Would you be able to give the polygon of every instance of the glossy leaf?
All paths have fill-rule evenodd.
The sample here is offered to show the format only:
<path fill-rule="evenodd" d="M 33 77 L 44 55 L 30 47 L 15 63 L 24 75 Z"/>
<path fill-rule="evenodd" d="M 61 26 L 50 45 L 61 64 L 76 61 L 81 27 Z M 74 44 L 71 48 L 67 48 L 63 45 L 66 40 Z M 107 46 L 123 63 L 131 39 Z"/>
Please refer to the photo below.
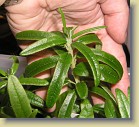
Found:
<path fill-rule="evenodd" d="M 93 109 L 94 113 L 95 113 L 104 117 L 105 117 L 104 106 L 104 104 L 95 104 L 93 107 Z"/>
<path fill-rule="evenodd" d="M 101 88 L 110 96 L 113 101 L 113 103 L 114 101 L 116 105 L 117 103 L 116 99 L 110 89 L 107 89 L 109 88 L 103 85 L 101 85 Z"/>
<path fill-rule="evenodd" d="M 99 64 L 100 68 L 101 77 L 100 78 L 101 81 L 106 82 L 113 84 L 117 83 L 119 81 L 119 77 L 115 70 L 113 70 L 110 66 L 103 64 Z M 76 66 L 73 71 L 74 74 L 80 76 L 87 77 L 91 77 L 92 75 L 90 70 L 91 70 L 88 63 L 86 62 L 82 62 L 77 65 Z"/>
<path fill-rule="evenodd" d="M 27 85 L 40 86 L 47 86 L 49 83 L 47 80 L 35 78 L 20 78 L 19 80 L 22 85 Z"/>
<path fill-rule="evenodd" d="M 78 42 L 82 43 L 86 45 L 87 44 L 95 43 L 96 44 L 102 45 L 102 42 L 101 41 L 96 34 L 90 33 L 91 34 L 87 34 L 80 37 L 75 41 Z"/>
<path fill-rule="evenodd" d="M 25 56 L 33 54 L 43 50 L 49 48 L 56 46 L 61 45 L 66 43 L 66 40 L 58 36 L 54 36 L 56 37 L 50 37 L 42 39 L 30 45 L 20 53 L 20 55 Z"/>
<path fill-rule="evenodd" d="M 99 26 L 95 27 L 83 30 L 77 33 L 72 36 L 73 39 L 82 35 L 94 32 L 95 31 L 100 30 L 106 28 L 106 26 Z"/>
<path fill-rule="evenodd" d="M 118 113 L 116 108 L 114 104 L 111 100 L 106 100 L 105 103 L 104 109 L 106 117 L 107 118 L 118 118 L 118 114 L 117 116 Z"/>
<path fill-rule="evenodd" d="M 94 118 L 93 108 L 91 104 L 88 99 L 85 99 L 81 104 L 81 111 L 79 117 L 80 118 Z"/>
<path fill-rule="evenodd" d="M 46 100 L 46 104 L 48 108 L 50 108 L 54 105 L 57 100 L 63 85 L 69 69 L 70 65 L 71 65 L 72 57 L 70 54 L 66 53 L 62 55 L 61 55 L 59 60 L 56 66 L 52 80 L 49 86 Z"/>
<path fill-rule="evenodd" d="M 11 69 L 10 67 L 11 73 L 12 74 L 14 75 L 17 71 L 19 66 L 19 61 L 17 57 L 15 56 L 10 57 L 12 58 L 13 62 Z"/>
<path fill-rule="evenodd" d="M 111 99 L 111 98 L 107 92 L 101 88 L 97 87 L 92 87 L 91 91 L 89 92 L 91 92 L 98 95 L 107 100 L 107 99 Z"/>
<path fill-rule="evenodd" d="M 75 84 L 76 90 L 78 94 L 81 99 L 86 99 L 88 95 L 88 88 L 85 82 L 80 82 L 76 84 L 76 86 Z"/>
<path fill-rule="evenodd" d="M 42 98 L 30 91 L 26 91 L 26 93 L 30 102 L 31 105 L 42 108 L 44 107 L 44 100 Z"/>
<path fill-rule="evenodd" d="M 84 55 L 88 62 L 91 68 L 93 74 L 95 85 L 96 86 L 98 86 L 100 82 L 100 75 L 101 77 L 100 73 L 100 69 L 99 64 L 96 57 L 90 48 L 83 44 L 78 42 L 76 42 L 72 44 L 73 47 L 77 49 Z"/>
<path fill-rule="evenodd" d="M 117 88 L 116 91 L 116 96 L 119 109 L 121 116 L 121 118 L 130 118 L 130 104 L 126 96 L 125 95 L 121 90 Z"/>
<path fill-rule="evenodd" d="M 51 37 L 58 36 L 52 32 L 53 33 L 44 31 L 32 30 L 25 30 L 27 31 L 23 31 L 16 34 L 16 39 L 23 40 L 40 40 L 46 38 L 50 38 Z"/>
<path fill-rule="evenodd" d="M 119 61 L 112 55 L 103 51 L 95 49 L 92 49 L 92 50 L 96 56 L 97 60 L 104 63 L 108 65 L 112 68 L 118 73 L 119 77 L 120 80 L 123 74 L 123 70 L 121 65 Z"/>
<path fill-rule="evenodd" d="M 75 91 L 71 90 L 72 91 L 69 91 L 61 107 L 59 111 L 58 118 L 71 118 L 71 115 L 73 108 L 76 98 L 76 94 Z"/>
<path fill-rule="evenodd" d="M 8 78 L 8 93 L 10 98 L 10 102 L 14 112 L 17 118 L 28 118 L 29 116 L 32 112 L 32 111 L 28 98 L 24 89 L 16 77 L 12 75 L 11 74 Z"/>
<path fill-rule="evenodd" d="M 32 77 L 40 73 L 56 66 L 57 63 L 59 58 L 58 56 L 49 56 L 51 57 L 44 58 L 36 61 L 28 65 L 25 70 L 25 76 L 28 77 Z"/>

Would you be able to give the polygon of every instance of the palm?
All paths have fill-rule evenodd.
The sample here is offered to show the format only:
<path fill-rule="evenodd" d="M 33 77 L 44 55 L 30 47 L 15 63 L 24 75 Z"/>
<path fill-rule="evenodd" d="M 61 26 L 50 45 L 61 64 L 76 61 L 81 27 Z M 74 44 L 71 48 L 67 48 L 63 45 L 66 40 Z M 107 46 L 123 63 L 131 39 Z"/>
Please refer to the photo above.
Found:
<path fill-rule="evenodd" d="M 7 8 L 10 13 L 7 14 L 8 16 L 9 23 L 13 32 L 16 33 L 20 31 L 32 29 L 48 31 L 59 30 L 63 29 L 62 28 L 61 17 L 57 10 L 60 6 L 61 7 L 65 14 L 68 27 L 69 26 L 79 26 L 77 30 L 78 31 L 82 29 L 84 29 L 96 26 L 104 25 L 108 26 L 107 30 L 104 30 L 97 33 L 100 39 L 102 40 L 103 44 L 103 50 L 104 50 L 116 56 L 119 60 L 123 66 L 124 70 L 124 75 L 122 79 L 117 86 L 117 87 L 121 87 L 125 92 L 129 84 L 129 81 L 127 75 L 126 66 L 126 62 L 123 50 L 121 44 L 117 44 L 124 42 L 125 34 L 128 18 L 127 16 L 128 10 L 126 3 L 126 0 L 118 0 L 116 1 L 106 0 L 106 2 L 102 3 L 105 0 L 100 0 L 97 2 L 94 0 L 69 0 L 71 1 L 65 0 L 60 0 L 62 1 L 54 0 L 50 0 L 52 1 L 47 0 L 47 2 L 43 0 L 24 0 L 21 4 L 13 6 Z M 122 23 L 123 27 L 117 27 L 121 25 Z M 123 9 L 127 11 L 123 13 Z M 115 6 L 115 4 L 117 4 L 120 6 Z"/>

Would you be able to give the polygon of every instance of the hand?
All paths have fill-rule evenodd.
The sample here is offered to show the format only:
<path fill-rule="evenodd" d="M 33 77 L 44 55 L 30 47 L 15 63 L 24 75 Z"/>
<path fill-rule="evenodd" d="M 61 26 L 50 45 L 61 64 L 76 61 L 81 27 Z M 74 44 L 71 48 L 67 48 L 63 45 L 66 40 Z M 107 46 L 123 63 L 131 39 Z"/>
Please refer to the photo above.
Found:
<path fill-rule="evenodd" d="M 78 25 L 77 31 L 92 27 L 104 25 L 106 25 L 108 29 L 99 31 L 98 30 L 97 34 L 102 41 L 103 45 L 103 50 L 109 53 L 114 55 L 121 63 L 123 67 L 124 71 L 123 77 L 122 78 L 117 84 L 112 86 L 112 90 L 114 94 L 114 92 L 115 88 L 119 88 L 124 91 L 125 94 L 127 94 L 127 88 L 129 85 L 129 80 L 127 70 L 126 60 L 124 52 L 121 45 L 125 40 L 127 33 L 127 29 L 129 13 L 129 9 L 126 0 L 113 0 L 115 1 L 109 0 L 81 0 L 83 1 L 77 0 L 27 0 L 23 0 L 23 2 L 19 4 L 12 6 L 10 6 L 6 8 L 8 11 L 7 16 L 11 29 L 13 32 L 15 34 L 20 31 L 33 29 L 38 30 L 50 31 L 57 30 L 61 30 L 62 26 L 61 17 L 57 10 L 60 6 L 65 14 L 68 26 Z M 42 54 L 37 54 L 37 56 L 33 56 L 29 58 L 29 62 L 31 62 L 44 56 L 50 55 L 52 54 L 47 52 L 46 54 L 42 56 Z M 42 75 L 37 77 L 42 78 L 50 75 L 47 73 L 43 74 Z M 22 49 L 26 45 L 21 45 Z"/>

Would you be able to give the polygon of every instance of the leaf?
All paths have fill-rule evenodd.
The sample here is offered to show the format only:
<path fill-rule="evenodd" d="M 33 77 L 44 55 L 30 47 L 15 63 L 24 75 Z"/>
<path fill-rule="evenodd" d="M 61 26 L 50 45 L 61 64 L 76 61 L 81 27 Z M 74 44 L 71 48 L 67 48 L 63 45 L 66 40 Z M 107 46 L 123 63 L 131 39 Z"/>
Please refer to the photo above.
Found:
<path fill-rule="evenodd" d="M 111 98 L 108 93 L 101 88 L 97 87 L 92 87 L 91 91 L 89 92 L 91 92 L 98 95 L 107 100 L 107 99 L 111 99 Z"/>
<path fill-rule="evenodd" d="M 5 79 L 4 81 L 0 81 L 0 90 L 5 87 L 6 87 L 7 83 L 7 81 Z"/>
<path fill-rule="evenodd" d="M 4 77 L 8 74 L 6 72 L 1 69 L 0 70 L 0 77 Z"/>
<path fill-rule="evenodd" d="M 15 39 L 22 40 L 40 40 L 46 38 L 48 38 L 53 37 L 58 35 L 54 34 L 56 33 L 43 31 L 33 30 L 28 30 L 24 31 L 17 33 L 15 37 L 17 38 Z"/>
<path fill-rule="evenodd" d="M 0 118 L 15 118 L 14 112 L 13 111 L 11 107 L 10 107 L 4 106 L 6 107 L 0 107 Z"/>
<path fill-rule="evenodd" d="M 11 73 L 12 74 L 14 75 L 17 71 L 19 66 L 19 61 L 17 57 L 15 56 L 10 57 L 12 58 L 13 62 L 11 69 L 10 67 Z"/>
<path fill-rule="evenodd" d="M 43 50 L 49 48 L 56 46 L 61 45 L 66 43 L 66 40 L 58 36 L 54 36 L 56 37 L 48 37 L 40 40 L 30 45 L 20 53 L 20 55 L 25 56 L 33 54 Z"/>
<path fill-rule="evenodd" d="M 110 89 L 107 89 L 109 88 L 103 85 L 100 85 L 103 90 L 110 96 L 113 101 L 113 103 L 114 101 L 116 105 L 117 103 L 116 99 Z"/>
<path fill-rule="evenodd" d="M 90 33 L 91 34 L 87 34 L 80 37 L 75 41 L 78 42 L 82 43 L 86 45 L 87 44 L 95 43 L 101 45 L 102 45 L 102 42 L 101 41 L 96 34 Z"/>
<path fill-rule="evenodd" d="M 106 82 L 113 84 L 117 83 L 119 81 L 119 77 L 115 70 L 113 70 L 110 66 L 103 64 L 99 64 L 100 68 L 101 77 L 100 78 L 101 81 Z M 74 74 L 80 76 L 87 77 L 91 77 L 92 75 L 90 70 L 92 69 L 90 68 L 88 63 L 86 62 L 81 62 L 77 65 L 76 66 L 73 71 Z"/>
<path fill-rule="evenodd" d="M 104 104 L 95 104 L 93 107 L 93 109 L 94 113 L 95 113 L 102 116 L 103 117 L 105 117 L 104 108 Z"/>
<path fill-rule="evenodd" d="M 115 106 L 111 100 L 106 100 L 105 103 L 104 109 L 106 117 L 107 118 L 118 118 L 118 114 L 117 116 L 118 112 Z"/>
<path fill-rule="evenodd" d="M 118 88 L 114 91 L 116 91 L 116 95 L 118 106 L 121 116 L 121 118 L 130 118 L 130 104 L 127 98 L 123 92 L 119 89 Z"/>
<path fill-rule="evenodd" d="M 81 99 L 86 99 L 88 95 L 88 88 L 85 82 L 80 82 L 76 84 L 76 86 L 75 84 L 76 90 L 78 94 Z"/>
<path fill-rule="evenodd" d="M 88 99 L 85 99 L 81 104 L 81 111 L 79 117 L 80 118 L 94 118 L 93 108 L 91 104 Z"/>
<path fill-rule="evenodd" d="M 9 75 L 8 80 L 8 93 L 10 98 L 10 102 L 14 112 L 17 118 L 28 118 L 32 111 L 28 98 L 24 89 L 18 80 L 14 75 Z"/>
<path fill-rule="evenodd" d="M 70 118 L 71 116 L 71 115 L 73 108 L 76 98 L 76 94 L 74 90 L 70 90 L 67 95 L 59 111 L 58 118 Z"/>
<path fill-rule="evenodd" d="M 49 83 L 47 80 L 35 78 L 20 78 L 19 80 L 22 85 L 27 85 L 40 86 L 47 86 Z"/>
<path fill-rule="evenodd" d="M 65 16 L 61 8 L 58 8 L 58 11 L 61 15 L 63 26 L 63 30 L 64 28 L 63 32 L 66 33 L 67 32 L 66 23 Z"/>
<path fill-rule="evenodd" d="M 72 58 L 71 54 L 66 53 L 62 55 L 61 55 L 59 60 L 56 66 L 53 76 L 52 80 L 49 86 L 46 100 L 46 104 L 48 108 L 50 108 L 54 105 L 57 100 L 63 85 L 68 72 L 69 68 L 71 64 Z"/>
<path fill-rule="evenodd" d="M 95 86 L 98 86 L 100 82 L 100 75 L 101 77 L 100 73 L 100 69 L 99 64 L 96 57 L 90 48 L 83 44 L 78 42 L 76 42 L 72 44 L 73 47 L 77 49 L 84 55 L 88 62 L 91 68 L 94 78 Z"/>
<path fill-rule="evenodd" d="M 120 80 L 123 74 L 123 69 L 119 61 L 112 55 L 101 50 L 93 49 L 92 50 L 96 56 L 97 60 L 102 62 L 108 65 L 112 68 L 118 73 L 119 77 Z"/>
<path fill-rule="evenodd" d="M 56 56 L 52 56 L 38 60 L 28 65 L 25 70 L 25 77 L 32 77 L 38 74 L 51 68 L 55 67 L 56 63 L 57 64 L 59 57 L 60 56 L 54 55 Z"/>
<path fill-rule="evenodd" d="M 77 37 L 85 34 L 92 33 L 94 31 L 100 30 L 106 28 L 106 26 L 98 26 L 96 27 L 95 27 L 83 30 L 73 35 L 72 38 L 73 39 Z"/>
<path fill-rule="evenodd" d="M 44 107 L 44 100 L 42 98 L 30 91 L 27 91 L 26 89 L 26 93 L 30 102 L 31 105 L 42 108 Z"/>
<path fill-rule="evenodd" d="M 29 118 L 35 118 L 38 112 L 38 109 L 34 109 L 32 113 L 30 114 Z"/>
<path fill-rule="evenodd" d="M 128 87 L 128 99 L 130 105 L 130 87 Z"/>

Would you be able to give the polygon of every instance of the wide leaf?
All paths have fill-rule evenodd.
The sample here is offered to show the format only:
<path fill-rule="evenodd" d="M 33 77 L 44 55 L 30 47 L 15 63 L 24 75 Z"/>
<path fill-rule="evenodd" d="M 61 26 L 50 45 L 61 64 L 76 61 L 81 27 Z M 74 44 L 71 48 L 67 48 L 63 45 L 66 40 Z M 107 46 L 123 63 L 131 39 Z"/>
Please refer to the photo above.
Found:
<path fill-rule="evenodd" d="M 32 77 L 40 73 L 56 66 L 57 62 L 58 62 L 59 56 L 55 56 L 57 55 L 53 56 L 52 56 L 38 60 L 28 65 L 25 69 L 25 77 Z"/>
<path fill-rule="evenodd" d="M 69 68 L 71 64 L 72 58 L 71 54 L 66 53 L 62 55 L 61 55 L 59 60 L 56 66 L 52 80 L 49 86 L 47 95 L 46 102 L 47 107 L 51 108 L 55 103 L 57 100 L 63 85 L 68 72 Z"/>
<path fill-rule="evenodd" d="M 91 68 L 93 74 L 95 86 L 98 86 L 100 82 L 100 75 L 101 77 L 100 72 L 99 62 L 98 62 L 96 57 L 90 48 L 83 44 L 78 42 L 76 42 L 72 44 L 73 47 L 77 49 L 84 55 L 88 62 Z"/>
<path fill-rule="evenodd" d="M 80 118 L 94 118 L 93 108 L 91 104 L 88 99 L 85 99 L 81 104 L 81 111 L 79 117 Z"/>
<path fill-rule="evenodd" d="M 76 86 L 75 84 L 76 90 L 78 94 L 81 99 L 86 99 L 88 95 L 88 88 L 85 82 L 80 82 L 76 84 Z"/>
<path fill-rule="evenodd" d="M 8 93 L 10 98 L 10 102 L 14 112 L 17 118 L 28 118 L 29 116 L 32 112 L 31 106 L 30 105 L 29 100 L 24 89 L 18 80 L 14 75 L 10 75 L 8 78 Z"/>

